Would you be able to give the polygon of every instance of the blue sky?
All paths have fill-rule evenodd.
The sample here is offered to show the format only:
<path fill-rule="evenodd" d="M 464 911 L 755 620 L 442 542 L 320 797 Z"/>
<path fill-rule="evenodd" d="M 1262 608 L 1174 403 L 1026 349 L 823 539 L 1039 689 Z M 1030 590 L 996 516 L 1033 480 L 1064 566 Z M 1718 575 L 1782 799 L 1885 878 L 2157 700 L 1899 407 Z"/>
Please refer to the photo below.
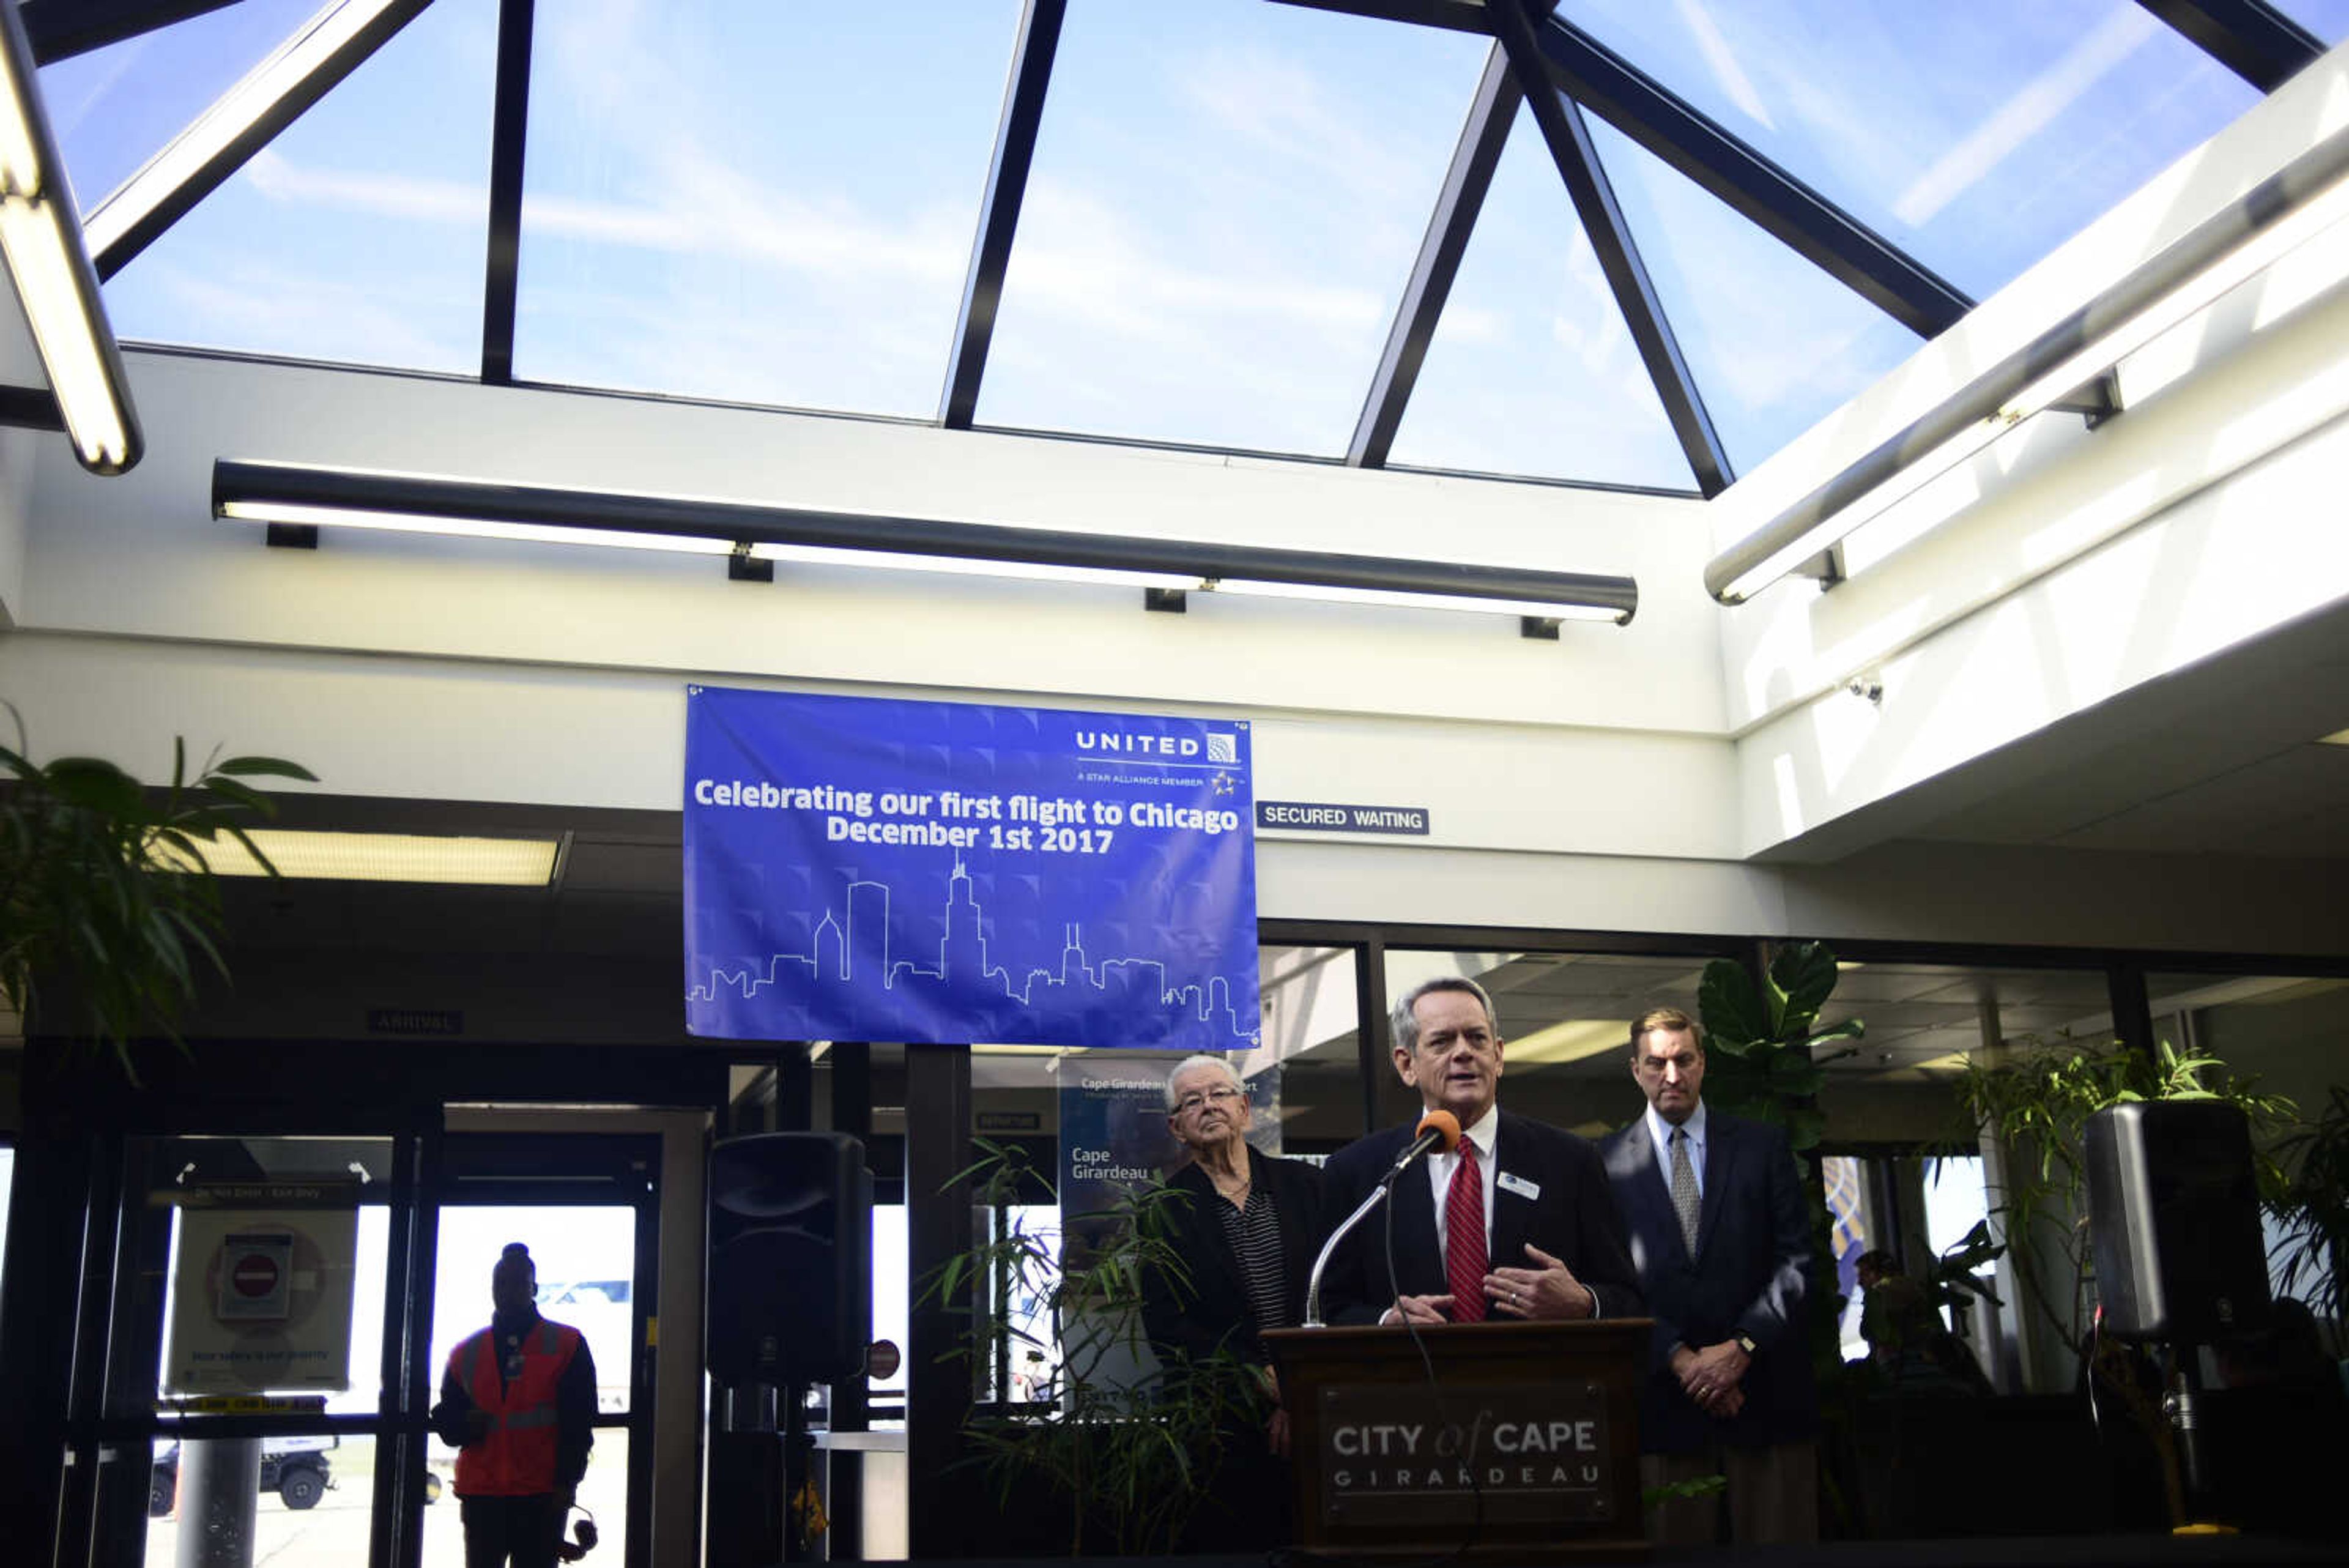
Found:
<path fill-rule="evenodd" d="M 522 379 L 924 419 L 936 413 L 1018 20 L 1017 0 L 903 0 L 885 7 L 727 0 L 564 0 L 538 8 L 514 360 Z M 1333 457 L 1343 453 L 1489 45 L 1477 38 L 1252 0 L 1071 0 L 978 414 L 983 423 Z M 1971 294 L 1991 292 L 2250 105 L 2253 91 L 2127 0 L 1988 0 L 1968 6 L 1753 0 L 1569 0 L 1562 13 Z M 495 0 L 440 0 L 107 286 L 108 308 L 124 338 L 467 374 L 479 369 Z M 1678 488 L 1692 481 L 1530 117 L 1522 113 L 1394 448 L 1397 463 Z M 1601 123 L 1599 152 L 1733 463 L 1747 470 L 1913 351 L 1913 337 Z M 308 0 L 251 0 L 43 70 L 44 90 L 86 210 L 307 16 Z M 2349 0 L 2292 7 L 2329 40 L 2349 26 Z"/>

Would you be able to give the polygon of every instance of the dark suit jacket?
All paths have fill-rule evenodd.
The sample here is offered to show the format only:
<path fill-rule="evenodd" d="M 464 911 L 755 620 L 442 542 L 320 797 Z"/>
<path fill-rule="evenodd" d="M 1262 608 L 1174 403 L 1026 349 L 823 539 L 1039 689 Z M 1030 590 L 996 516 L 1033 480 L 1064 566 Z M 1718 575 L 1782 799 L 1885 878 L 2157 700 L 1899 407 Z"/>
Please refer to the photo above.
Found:
<path fill-rule="evenodd" d="M 1189 1199 L 1166 1204 L 1167 1241 L 1185 1266 L 1187 1279 L 1174 1279 L 1163 1270 L 1151 1270 L 1144 1277 L 1143 1320 L 1146 1334 L 1163 1361 L 1183 1356 L 1204 1361 L 1222 1347 L 1246 1362 L 1264 1364 L 1269 1357 L 1258 1336 L 1237 1259 L 1216 1207 L 1223 1203 L 1205 1172 L 1193 1163 L 1177 1170 L 1167 1185 Z M 1308 1274 L 1323 1233 L 1321 1171 L 1306 1162 L 1266 1156 L 1250 1148 L 1252 1184 L 1272 1199 L 1281 1230 L 1285 1289 L 1289 1324 L 1301 1323 Z"/>
<path fill-rule="evenodd" d="M 1492 1267 L 1533 1267 L 1523 1248 L 1528 1242 L 1563 1262 L 1596 1296 L 1603 1317 L 1638 1316 L 1643 1309 L 1620 1219 L 1609 1197 L 1606 1175 L 1593 1145 L 1574 1134 L 1503 1111 L 1496 1137 L 1494 1211 L 1490 1218 Z M 1399 1294 L 1443 1294 L 1449 1289 L 1437 1241 L 1431 1180 L 1417 1164 L 1396 1181 L 1391 1195 L 1395 1273 L 1389 1275 L 1385 1246 L 1387 1216 L 1373 1211 L 1338 1250 L 1323 1280 L 1323 1316 L 1330 1323 L 1373 1323 Z M 1333 1229 L 1376 1187 L 1413 1137 L 1413 1127 L 1402 1127 L 1369 1136 L 1332 1155 L 1324 1169 L 1326 1213 Z M 1536 1197 L 1513 1189 L 1511 1177 L 1533 1187 Z"/>
<path fill-rule="evenodd" d="M 1682 1453 L 1719 1441 L 1743 1447 L 1806 1438 L 1816 1430 L 1817 1407 L 1806 1307 L 1813 1255 L 1811 1227 L 1787 1138 L 1782 1129 L 1708 1108 L 1697 1251 L 1689 1254 L 1644 1116 L 1602 1141 L 1600 1147 L 1618 1204 L 1630 1229 L 1632 1253 L 1656 1327 L 1640 1415 L 1643 1450 Z M 1742 1383 L 1746 1403 L 1737 1416 L 1723 1421 L 1708 1415 L 1685 1395 L 1670 1368 L 1670 1351 L 1676 1343 L 1701 1349 L 1743 1332 L 1759 1347 Z"/>

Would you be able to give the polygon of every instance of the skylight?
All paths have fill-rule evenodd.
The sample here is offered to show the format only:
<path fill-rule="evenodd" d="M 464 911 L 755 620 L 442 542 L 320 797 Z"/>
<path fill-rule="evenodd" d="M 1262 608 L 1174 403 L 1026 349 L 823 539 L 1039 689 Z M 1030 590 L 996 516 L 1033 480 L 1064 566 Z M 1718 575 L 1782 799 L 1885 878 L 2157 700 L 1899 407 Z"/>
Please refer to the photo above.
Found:
<path fill-rule="evenodd" d="M 519 379 L 751 402 L 926 418 L 937 406 L 1018 15 L 1017 0 L 897 0 L 887 5 L 776 5 L 770 0 L 699 0 L 689 5 L 541 8 L 534 45 L 513 369 Z"/>
<path fill-rule="evenodd" d="M 1062 35 L 978 415 L 978 422 L 1329 456 L 1344 452 L 1490 40 L 1248 0 L 1196 0 L 1174 8 L 1135 5 L 1128 0 L 1074 0 Z"/>
<path fill-rule="evenodd" d="M 1395 465 L 1509 473 L 1690 491 L 1692 475 L 1530 112 L 1521 108 L 1397 435 L 1392 460 Z"/>
<path fill-rule="evenodd" d="M 1823 8 L 1808 0 L 1579 0 L 1566 10 L 1573 21 L 1882 235 L 1977 298 L 1994 291 L 2257 101 L 2258 93 L 2133 0 L 1981 0 L 1970 5 L 1879 5 Z"/>
<path fill-rule="evenodd" d="M 496 34 L 497 0 L 437 0 L 106 285 L 107 306 L 120 337 L 305 358 L 472 375 L 480 367 L 492 85 Z"/>
<path fill-rule="evenodd" d="M 113 326 L 128 340 L 503 379 L 510 280 L 514 380 L 932 421 L 957 366 L 948 424 L 1005 428 L 1343 460 L 1397 465 L 1688 492 L 1696 483 L 1546 145 L 1522 109 L 1437 314 L 1402 341 L 1426 350 L 1408 398 L 1372 398 L 1382 356 L 1493 44 L 1469 8 L 1312 0 L 1070 0 L 1049 78 L 1016 227 L 983 251 L 968 337 L 957 335 L 1025 8 L 1020 0 L 902 0 L 885 7 L 701 0 L 690 5 L 540 5 L 534 13 L 516 268 L 491 265 L 489 181 L 501 0 L 436 0 L 106 284 Z M 1577 0 L 1537 24 L 1537 51 L 1578 96 L 1630 237 L 1731 466 L 1744 472 L 1909 355 L 1917 330 L 1937 331 L 2249 107 L 2257 90 L 2161 19 L 2167 8 L 2113 0 L 1822 7 L 1816 0 Z M 42 68 L 42 83 L 86 212 L 306 19 L 321 0 L 245 0 Z M 2263 83 L 2307 55 L 2306 36 L 2221 6 L 2198 16 L 2205 44 Z M 2323 39 L 2349 34 L 2349 0 L 2289 0 L 2283 10 Z"/>
<path fill-rule="evenodd" d="M 38 76 L 80 208 L 90 212 L 242 76 L 269 54 L 317 8 L 319 0 L 245 0 L 44 67 Z"/>

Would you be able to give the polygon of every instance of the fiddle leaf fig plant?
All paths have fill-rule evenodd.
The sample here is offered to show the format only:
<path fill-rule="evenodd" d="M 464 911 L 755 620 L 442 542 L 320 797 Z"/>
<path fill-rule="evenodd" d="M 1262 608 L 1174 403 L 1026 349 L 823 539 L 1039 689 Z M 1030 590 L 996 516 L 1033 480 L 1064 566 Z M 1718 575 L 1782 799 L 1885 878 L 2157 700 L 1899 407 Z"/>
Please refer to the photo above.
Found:
<path fill-rule="evenodd" d="M 223 928 L 219 895 L 205 852 L 224 836 L 236 841 L 272 876 L 276 871 L 246 831 L 275 814 L 271 799 L 246 781 L 258 778 L 316 779 L 297 763 L 268 756 L 211 757 L 191 771 L 183 742 L 176 742 L 170 785 L 152 792 L 112 762 L 72 755 L 37 763 L 29 759 L 20 715 L 2 702 L 16 723 L 16 746 L 0 746 L 0 991 L 27 1022 L 50 1033 L 79 1037 L 110 1051 L 135 1082 L 130 1044 L 143 1035 L 179 1041 L 178 1026 L 206 973 L 227 973 L 216 942 Z"/>
<path fill-rule="evenodd" d="M 1784 946 L 1774 954 L 1759 988 L 1745 965 L 1726 958 L 1709 962 L 1700 981 L 1699 1006 L 1707 1038 L 1705 1097 L 1728 1111 L 1783 1127 L 1796 1154 L 1818 1145 L 1826 1119 L 1812 1101 L 1826 1080 L 1824 1064 L 1852 1054 L 1855 1047 L 1820 1056 L 1822 1047 L 1864 1036 L 1864 1022 L 1855 1018 L 1821 1028 L 1818 1020 L 1836 986 L 1838 972 L 1834 954 L 1823 942 L 1810 941 Z"/>

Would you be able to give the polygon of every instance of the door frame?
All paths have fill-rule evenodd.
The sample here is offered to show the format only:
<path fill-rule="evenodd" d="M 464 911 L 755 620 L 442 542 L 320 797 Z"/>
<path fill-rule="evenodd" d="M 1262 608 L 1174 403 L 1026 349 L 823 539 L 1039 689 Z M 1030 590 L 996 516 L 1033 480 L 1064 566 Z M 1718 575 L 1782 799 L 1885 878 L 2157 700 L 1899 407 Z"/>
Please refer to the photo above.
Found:
<path fill-rule="evenodd" d="M 632 1322 L 631 1409 L 627 1419 L 597 1425 L 626 1426 L 630 1431 L 629 1523 L 624 1560 L 629 1564 L 693 1561 L 698 1552 L 702 1432 L 701 1329 L 706 1222 L 704 1184 L 710 1116 L 708 1111 L 453 1104 L 446 1107 L 440 1146 L 419 1204 L 419 1285 L 429 1316 L 441 1206 L 611 1204 L 621 1201 L 609 1187 L 595 1190 L 563 1182 L 520 1183 L 493 1194 L 483 1187 L 458 1192 L 450 1156 L 495 1137 L 645 1138 L 657 1143 L 646 1203 L 639 1209 Z M 419 1334 L 416 1355 L 429 1356 L 429 1336 Z M 440 1368 L 428 1375 L 436 1387 Z"/>

